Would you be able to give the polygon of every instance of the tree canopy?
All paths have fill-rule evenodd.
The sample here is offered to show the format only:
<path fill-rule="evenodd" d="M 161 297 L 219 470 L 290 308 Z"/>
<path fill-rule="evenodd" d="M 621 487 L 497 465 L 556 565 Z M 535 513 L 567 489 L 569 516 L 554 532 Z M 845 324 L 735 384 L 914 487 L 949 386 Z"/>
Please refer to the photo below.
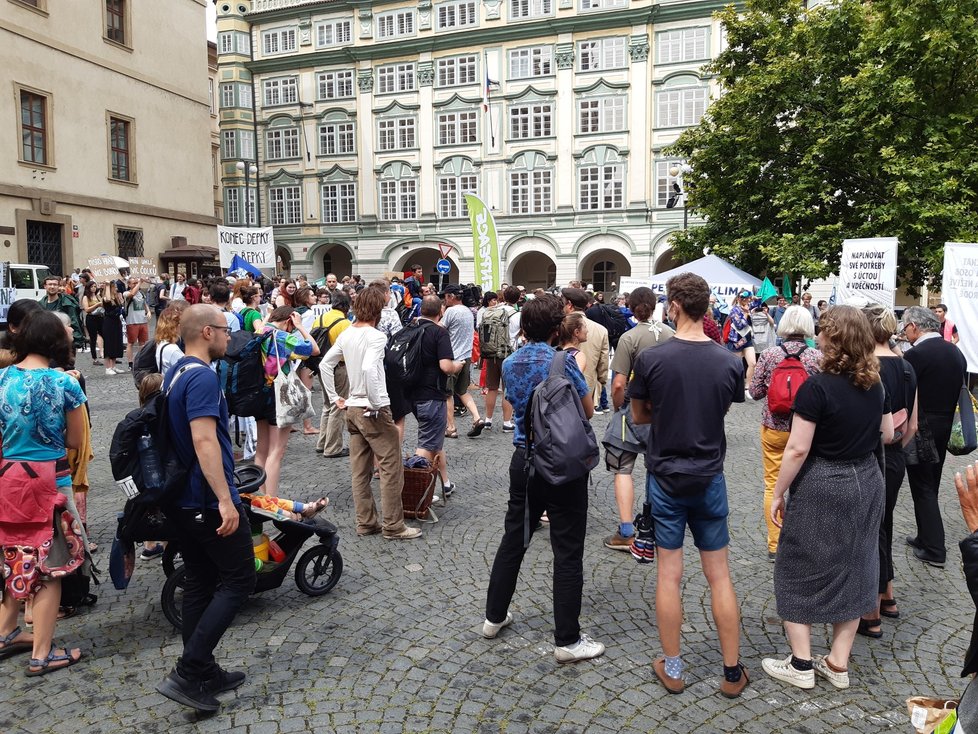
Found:
<path fill-rule="evenodd" d="M 731 6 L 719 13 L 726 30 L 727 48 L 705 69 L 716 76 L 722 90 L 699 125 L 684 132 L 669 152 L 686 160 L 693 170 L 683 177 L 688 206 L 705 218 L 705 224 L 675 235 L 674 248 L 679 257 L 696 257 L 704 247 L 750 271 L 788 272 L 811 278 L 837 273 L 843 238 L 897 236 L 900 242 L 898 265 L 904 282 L 915 287 L 941 274 L 944 241 L 975 241 L 978 234 L 978 29 L 974 0 L 844 0 L 806 10 L 804 0 L 750 0 L 739 12 Z"/>

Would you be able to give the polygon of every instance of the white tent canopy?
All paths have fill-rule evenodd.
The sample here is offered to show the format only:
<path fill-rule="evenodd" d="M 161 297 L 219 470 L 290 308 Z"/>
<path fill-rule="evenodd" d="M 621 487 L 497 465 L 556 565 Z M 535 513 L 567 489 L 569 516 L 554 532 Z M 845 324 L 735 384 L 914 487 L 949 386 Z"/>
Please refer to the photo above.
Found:
<path fill-rule="evenodd" d="M 728 262 L 715 255 L 711 254 L 701 258 L 664 272 L 653 275 L 650 280 L 654 291 L 664 293 L 665 285 L 669 278 L 684 272 L 691 272 L 701 276 L 706 280 L 714 293 L 723 298 L 728 298 L 743 289 L 754 290 L 758 289 L 762 284 L 761 280 L 737 268 Z"/>

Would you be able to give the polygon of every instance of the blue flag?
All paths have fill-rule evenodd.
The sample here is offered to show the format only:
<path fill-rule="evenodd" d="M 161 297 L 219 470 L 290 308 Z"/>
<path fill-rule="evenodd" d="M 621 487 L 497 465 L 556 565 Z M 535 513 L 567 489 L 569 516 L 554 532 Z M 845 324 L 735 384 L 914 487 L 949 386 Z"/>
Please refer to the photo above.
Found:
<path fill-rule="evenodd" d="M 262 275 L 259 269 L 249 263 L 238 255 L 236 253 L 233 257 L 228 269 L 229 273 L 240 276 L 244 273 L 250 273 L 253 277 L 258 278 Z"/>

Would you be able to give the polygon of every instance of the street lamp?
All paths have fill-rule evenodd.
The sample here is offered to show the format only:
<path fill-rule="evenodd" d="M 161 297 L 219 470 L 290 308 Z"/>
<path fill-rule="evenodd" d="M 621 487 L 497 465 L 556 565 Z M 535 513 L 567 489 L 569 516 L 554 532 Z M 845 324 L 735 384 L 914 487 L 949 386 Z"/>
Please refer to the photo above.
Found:
<path fill-rule="evenodd" d="M 688 210 L 686 204 L 686 197 L 683 188 L 674 180 L 671 186 L 673 193 L 667 198 L 666 208 L 671 209 L 675 208 L 680 197 L 682 197 L 683 207 L 683 225 L 684 231 L 688 229 Z M 674 179 L 683 177 L 687 173 L 691 172 L 692 168 L 687 164 L 673 165 L 669 170 L 670 176 Z"/>
<path fill-rule="evenodd" d="M 244 174 L 245 180 L 245 200 L 244 204 L 246 225 L 253 224 L 250 208 L 251 200 L 249 196 L 250 188 L 249 180 L 252 175 L 255 179 L 256 195 L 257 195 L 259 167 L 253 163 L 243 161 L 239 161 L 234 165 L 239 172 Z M 260 220 L 256 225 L 260 227 Z"/>

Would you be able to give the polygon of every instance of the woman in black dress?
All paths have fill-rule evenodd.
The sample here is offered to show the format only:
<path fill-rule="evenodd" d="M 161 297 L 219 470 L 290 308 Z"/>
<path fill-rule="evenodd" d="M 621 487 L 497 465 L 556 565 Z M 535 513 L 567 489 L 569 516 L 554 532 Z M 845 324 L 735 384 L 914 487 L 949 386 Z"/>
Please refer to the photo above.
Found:
<path fill-rule="evenodd" d="M 884 473 L 885 493 L 884 513 L 879 535 L 880 574 L 879 579 L 879 604 L 872 613 L 863 616 L 859 624 L 858 634 L 872 638 L 882 638 L 882 617 L 898 618 L 899 614 L 893 588 L 894 575 L 892 557 L 893 514 L 899 491 L 906 473 L 906 457 L 903 450 L 916 433 L 918 421 L 916 403 L 917 382 L 914 370 L 910 363 L 894 353 L 890 347 L 890 340 L 897 331 L 898 323 L 894 312 L 877 304 L 863 309 L 876 342 L 875 353 L 880 362 L 880 375 L 889 403 L 894 422 L 894 437 L 884 448 L 880 461 Z"/>
<path fill-rule="evenodd" d="M 116 370 L 116 360 L 122 358 L 124 353 L 122 330 L 122 318 L 124 311 L 124 300 L 122 294 L 118 293 L 115 282 L 110 281 L 103 286 L 102 293 L 102 305 L 104 309 L 102 332 L 105 369 L 106 376 L 120 374 L 121 370 Z"/>
<path fill-rule="evenodd" d="M 884 481 L 876 455 L 880 442 L 889 443 L 894 435 L 893 422 L 879 374 L 879 359 L 874 355 L 875 342 L 867 320 L 857 308 L 838 305 L 827 310 L 821 320 L 818 345 L 823 354 L 822 373 L 810 376 L 799 389 L 793 407 L 791 430 L 775 488 L 770 514 L 774 523 L 782 527 L 775 565 L 774 584 L 778 613 L 784 622 L 792 653 L 785 659 L 766 658 L 761 663 L 766 673 L 777 680 L 806 689 L 814 688 L 816 672 L 837 688 L 849 687 L 848 659 L 861 616 L 873 610 L 878 602 L 879 566 L 878 536 L 884 508 Z M 811 627 L 814 623 L 833 625 L 832 647 L 828 655 L 811 657 Z"/>

